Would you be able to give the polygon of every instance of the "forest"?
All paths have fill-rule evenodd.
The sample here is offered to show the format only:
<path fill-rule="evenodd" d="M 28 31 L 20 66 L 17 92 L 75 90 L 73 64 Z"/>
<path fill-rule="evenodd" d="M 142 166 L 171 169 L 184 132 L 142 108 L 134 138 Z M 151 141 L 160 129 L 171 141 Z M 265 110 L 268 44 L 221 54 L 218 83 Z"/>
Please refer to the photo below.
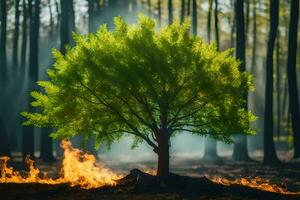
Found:
<path fill-rule="evenodd" d="M 300 199 L 300 120 L 299 95 L 300 77 L 299 22 L 299 0 L 80 0 L 0 0 L 0 199 L 17 199 L 21 196 L 27 199 L 195 199 Z"/>

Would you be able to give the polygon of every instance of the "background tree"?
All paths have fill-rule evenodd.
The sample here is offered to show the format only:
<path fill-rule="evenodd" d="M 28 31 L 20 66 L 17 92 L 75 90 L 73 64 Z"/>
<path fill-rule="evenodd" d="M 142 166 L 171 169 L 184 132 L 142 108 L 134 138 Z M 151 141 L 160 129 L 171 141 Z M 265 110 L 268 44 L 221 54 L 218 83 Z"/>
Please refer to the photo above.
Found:
<path fill-rule="evenodd" d="M 265 101 L 265 114 L 264 133 L 264 164 L 271 164 L 278 163 L 279 161 L 276 154 L 275 149 L 273 138 L 273 52 L 274 52 L 276 36 L 278 31 L 279 8 L 279 0 L 270 0 L 270 28 L 268 46 L 267 50 L 266 77 Z"/>
<path fill-rule="evenodd" d="M 192 10 L 193 8 L 192 12 L 193 10 L 192 14 L 193 12 L 192 17 L 192 23 L 193 27 L 192 25 L 193 29 L 192 27 L 193 33 L 195 35 L 197 35 L 198 24 L 197 9 L 198 11 L 197 6 L 197 1 L 195 0 L 193 0 L 193 4 L 191 5 L 193 5 Z"/>
<path fill-rule="evenodd" d="M 1 20 L 1 24 L 0 43 L 0 58 L 1 76 L 1 84 L 4 84 L 7 80 L 7 56 L 6 51 L 7 33 L 7 5 L 5 0 L 1 0 L 1 10 L 0 14 Z"/>
<path fill-rule="evenodd" d="M 19 35 L 19 27 L 20 11 L 19 6 L 20 8 L 20 0 L 16 0 L 14 1 L 15 5 L 15 16 L 14 33 L 13 50 L 13 54 L 12 52 L 13 58 L 12 56 L 13 65 L 15 69 L 15 72 L 18 67 L 18 62 L 19 56 L 18 58 L 19 53 L 18 49 Z"/>
<path fill-rule="evenodd" d="M 236 58 L 241 61 L 240 68 L 241 73 L 246 71 L 246 58 L 245 53 L 246 49 L 245 32 L 244 11 L 244 0 L 236 0 L 235 4 L 235 8 L 236 30 Z M 234 150 L 233 153 L 233 157 L 235 160 L 242 161 L 249 161 L 250 159 L 249 154 L 248 156 L 247 141 L 247 137 L 243 135 L 240 135 L 235 138 Z M 243 107 L 246 111 L 248 109 L 247 100 L 248 93 L 246 91 L 244 94 L 244 103 Z"/>
<path fill-rule="evenodd" d="M 155 22 L 143 16 L 139 20 L 138 26 L 129 26 L 119 18 L 115 19 L 116 29 L 111 32 L 103 25 L 97 35 L 81 36 L 75 36 L 76 48 L 69 49 L 65 56 L 57 51 L 54 53 L 56 60 L 53 70 L 49 70 L 50 81 L 38 82 L 46 93 L 33 92 L 32 96 L 36 99 L 32 105 L 42 108 L 40 113 L 22 113 L 28 120 L 24 125 L 53 126 L 58 129 L 52 136 L 62 138 L 71 137 L 75 134 L 82 134 L 89 136 L 95 135 L 98 143 L 105 142 L 109 145 L 115 140 L 125 134 L 135 135 L 135 144 L 144 141 L 150 145 L 158 156 L 158 162 L 157 175 L 165 179 L 169 174 L 169 152 L 170 138 L 179 132 L 185 131 L 194 134 L 204 135 L 209 134 L 218 139 L 230 141 L 230 136 L 234 133 L 250 133 L 248 121 L 254 119 L 251 113 L 241 109 L 244 94 L 251 86 L 250 79 L 246 73 L 240 73 L 238 69 L 238 62 L 230 56 L 231 52 L 227 51 L 220 53 L 214 47 L 205 43 L 198 37 L 189 36 L 189 25 L 185 22 L 182 26 L 177 22 L 159 32 L 155 32 Z"/>
<path fill-rule="evenodd" d="M 298 29 L 299 7 L 299 0 L 292 0 L 291 2 L 290 19 L 289 31 L 288 48 L 288 54 L 287 67 L 288 79 L 289 97 L 289 103 L 290 107 L 291 117 L 293 132 L 294 156 L 294 158 L 299 158 L 300 156 L 300 125 L 299 102 L 297 84 L 296 70 L 297 40 L 298 35 L 297 31 Z"/>
<path fill-rule="evenodd" d="M 36 83 L 38 79 L 38 44 L 40 19 L 39 14 L 40 16 L 40 1 L 38 0 L 29 0 L 29 9 L 30 31 L 29 54 L 29 75 L 28 86 L 29 90 L 37 90 Z M 28 126 L 24 128 L 23 132 L 22 145 L 23 148 L 22 151 L 23 156 L 24 160 L 27 155 L 32 155 L 30 156 L 34 157 L 34 127 L 30 126 Z M 29 105 L 28 104 L 28 108 L 29 112 L 35 112 L 34 108 Z M 29 102 L 33 101 L 32 100 L 32 98 L 29 94 L 28 99 Z"/>

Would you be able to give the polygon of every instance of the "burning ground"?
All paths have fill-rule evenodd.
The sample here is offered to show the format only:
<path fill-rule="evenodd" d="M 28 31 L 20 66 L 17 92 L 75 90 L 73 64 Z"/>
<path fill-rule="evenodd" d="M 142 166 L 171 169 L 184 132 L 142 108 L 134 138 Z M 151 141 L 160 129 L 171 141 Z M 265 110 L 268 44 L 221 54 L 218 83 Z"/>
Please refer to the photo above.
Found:
<path fill-rule="evenodd" d="M 115 164 L 111 163 L 109 168 L 101 163 L 96 163 L 95 157 L 72 147 L 70 142 L 65 141 L 61 144 L 64 151 L 64 160 L 59 164 L 45 165 L 41 163 L 37 163 L 37 168 L 32 160 L 26 159 L 28 170 L 17 170 L 22 167 L 19 163 L 11 162 L 8 157 L 1 157 L 0 199 L 72 199 L 182 199 L 184 198 L 189 199 L 300 199 L 300 185 L 299 181 L 300 173 L 300 163 L 295 161 L 275 167 L 271 167 L 263 166 L 258 163 L 232 163 L 232 161 L 210 162 L 200 165 L 198 160 L 177 160 L 176 167 L 171 170 L 177 174 L 172 174 L 169 180 L 165 182 L 160 182 L 154 175 L 153 162 L 141 163 L 123 163 Z M 139 167 L 144 171 L 136 170 L 130 170 L 135 167 Z"/>

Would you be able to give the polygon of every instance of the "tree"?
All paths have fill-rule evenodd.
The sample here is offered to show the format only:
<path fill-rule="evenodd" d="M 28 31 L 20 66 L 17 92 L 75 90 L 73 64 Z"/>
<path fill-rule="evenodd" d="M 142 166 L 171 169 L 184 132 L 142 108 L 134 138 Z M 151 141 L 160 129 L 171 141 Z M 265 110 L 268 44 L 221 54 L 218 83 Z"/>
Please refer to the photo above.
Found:
<path fill-rule="evenodd" d="M 181 12 L 180 19 L 181 23 L 184 21 L 185 17 L 186 4 L 185 0 L 181 0 Z"/>
<path fill-rule="evenodd" d="M 110 32 L 104 24 L 96 35 L 75 35 L 76 48 L 68 49 L 64 56 L 57 50 L 53 52 L 56 60 L 53 69 L 48 72 L 51 81 L 42 81 L 38 83 L 45 92 L 32 92 L 32 96 L 36 99 L 31 105 L 40 108 L 41 112 L 29 113 L 21 113 L 28 119 L 23 125 L 52 126 L 57 128 L 56 132 L 51 135 L 56 138 L 69 138 L 77 134 L 82 134 L 88 137 L 96 135 L 96 143 L 105 142 L 108 146 L 123 135 L 133 135 L 135 139 L 134 146 L 143 141 L 150 145 L 158 156 L 158 162 L 157 175 L 163 179 L 169 176 L 169 154 L 170 138 L 183 131 L 201 135 L 210 135 L 217 139 L 228 141 L 233 133 L 252 133 L 247 122 L 256 118 L 240 106 L 244 103 L 243 94 L 251 87 L 251 81 L 248 74 L 239 72 L 238 67 L 239 63 L 231 56 L 231 51 L 218 52 L 214 45 L 208 45 L 198 37 L 189 35 L 190 27 L 188 21 L 183 24 L 176 22 L 158 32 L 155 29 L 155 21 L 141 15 L 138 25 L 129 25 L 120 18 L 115 18 L 115 30 Z"/>
<path fill-rule="evenodd" d="M 288 79 L 289 99 L 289 103 L 290 107 L 291 117 L 293 132 L 294 156 L 294 158 L 299 158 L 300 156 L 300 127 L 299 120 L 300 122 L 299 104 L 297 84 L 296 70 L 297 50 L 297 40 L 298 34 L 297 32 L 298 28 L 299 6 L 299 0 L 292 0 L 291 3 L 290 20 L 289 29 L 288 50 L 287 71 Z"/>
<path fill-rule="evenodd" d="M 210 138 L 207 138 L 205 142 L 205 149 L 203 159 L 206 160 L 210 160 L 215 161 L 220 160 L 217 153 L 217 143 L 214 139 Z M 214 21 L 215 20 L 215 32 L 216 46 L 218 52 L 219 50 L 220 44 L 219 35 L 218 16 L 218 0 L 215 0 Z M 209 27 L 208 28 L 208 34 L 210 40 L 211 25 L 211 22 L 208 22 Z M 209 19 L 207 20 L 211 20 L 211 10 L 209 10 L 208 17 Z M 209 2 L 209 6 L 212 6 L 212 0 Z M 208 9 L 213 9 L 211 8 L 210 8 Z"/>
<path fill-rule="evenodd" d="M 279 15 L 279 0 L 270 0 L 270 27 L 268 45 L 267 50 L 266 77 L 265 100 L 265 104 L 264 137 L 264 164 L 274 164 L 279 163 L 279 161 L 276 154 L 273 137 L 273 57 L 275 45 L 276 36 L 278 31 Z"/>
<path fill-rule="evenodd" d="M 192 21 L 193 27 L 192 25 L 193 29 L 191 30 L 193 30 L 193 34 L 196 35 L 197 35 L 197 30 L 198 26 L 197 19 L 198 19 L 197 14 L 197 4 L 196 0 L 193 0 L 193 9 L 192 7 L 193 11 L 192 17 Z"/>
<path fill-rule="evenodd" d="M 20 11 L 19 6 L 20 8 L 20 0 L 15 0 L 15 14 L 14 35 L 13 48 L 12 59 L 14 68 L 17 69 L 18 67 L 18 58 L 19 60 L 18 54 L 19 56 L 18 51 L 19 34 L 19 25 Z"/>
<path fill-rule="evenodd" d="M 168 0 L 168 24 L 172 24 L 173 22 L 173 4 L 172 0 Z"/>
<path fill-rule="evenodd" d="M 246 46 L 245 42 L 245 32 L 244 11 L 244 0 L 236 0 L 235 4 L 235 8 L 236 30 L 236 58 L 241 61 L 240 68 L 241 73 L 246 71 L 246 63 L 245 50 Z M 241 161 L 249 161 L 250 159 L 248 154 L 247 145 L 247 137 L 243 135 L 240 135 L 235 138 L 235 142 L 233 154 L 233 158 L 236 160 Z M 243 107 L 246 111 L 247 109 L 247 98 L 248 94 L 245 90 L 244 97 L 244 103 Z"/>
<path fill-rule="evenodd" d="M 40 1 L 38 0 L 29 0 L 29 8 L 28 6 L 29 12 L 30 27 L 29 54 L 29 74 L 28 87 L 29 91 L 37 89 L 35 82 L 36 83 L 38 79 L 38 44 L 39 32 L 39 28 L 40 20 L 39 22 L 40 8 Z M 28 126 L 23 128 L 22 147 L 23 159 L 24 157 L 24 160 L 27 155 L 34 157 L 34 127 L 30 126 Z M 33 112 L 35 111 L 29 104 L 28 107 L 29 112 Z M 28 99 L 30 103 L 32 100 L 31 96 L 29 94 Z"/>
<path fill-rule="evenodd" d="M 1 24 L 0 43 L 0 60 L 1 78 L 1 85 L 3 85 L 7 80 L 7 56 L 6 51 L 7 33 L 7 6 L 6 1 L 2 0 L 1 1 L 0 3 L 1 9 L 0 15 L 1 19 Z"/>
<path fill-rule="evenodd" d="M 213 0 L 209 0 L 209 5 L 207 19 L 207 34 L 208 42 L 212 41 L 211 40 L 211 22 L 212 10 Z"/>
<path fill-rule="evenodd" d="M 22 36 L 21 53 L 21 59 L 20 57 L 21 62 L 22 63 L 20 63 L 23 74 L 25 70 L 26 65 L 26 61 L 27 43 L 27 31 L 28 33 L 27 26 L 27 22 L 28 24 L 27 17 L 28 12 L 27 14 L 26 0 L 22 0 L 23 19 L 22 24 Z"/>

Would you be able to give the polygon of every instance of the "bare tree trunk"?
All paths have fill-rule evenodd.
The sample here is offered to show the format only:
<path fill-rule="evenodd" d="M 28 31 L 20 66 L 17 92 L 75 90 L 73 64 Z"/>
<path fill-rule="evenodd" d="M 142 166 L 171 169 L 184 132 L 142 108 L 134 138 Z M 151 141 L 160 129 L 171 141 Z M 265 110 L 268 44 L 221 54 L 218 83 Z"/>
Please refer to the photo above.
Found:
<path fill-rule="evenodd" d="M 277 121 L 276 126 L 277 124 L 276 133 L 277 137 L 280 137 L 281 129 L 281 86 L 281 73 L 280 66 L 281 68 L 280 57 L 280 44 L 279 40 L 280 36 L 280 32 L 278 29 L 276 44 L 276 82 L 277 100 L 276 104 L 277 108 Z"/>
<path fill-rule="evenodd" d="M 18 51 L 19 33 L 19 27 L 20 11 L 19 7 L 20 3 L 20 0 L 15 0 L 15 21 L 14 26 L 13 47 L 12 60 L 14 69 L 17 69 L 18 67 L 18 62 L 19 56 Z"/>
<path fill-rule="evenodd" d="M 26 66 L 26 61 L 27 43 L 27 31 L 28 33 L 27 26 L 27 14 L 26 0 L 23 0 L 22 3 L 23 14 L 22 29 L 22 36 L 21 53 L 21 67 L 22 71 L 21 73 L 24 79 L 25 74 L 24 74 Z"/>
<path fill-rule="evenodd" d="M 208 16 L 207 17 L 207 37 L 209 43 L 211 40 L 211 22 L 212 10 L 213 0 L 209 0 Z"/>
<path fill-rule="evenodd" d="M 192 18 L 193 30 L 193 34 L 196 35 L 197 35 L 197 27 L 198 29 L 197 23 L 198 25 L 197 18 L 197 1 L 195 0 L 193 0 L 193 11 Z"/>
<path fill-rule="evenodd" d="M 191 0 L 188 0 L 187 3 L 187 16 L 190 16 L 191 12 Z"/>
<path fill-rule="evenodd" d="M 291 117 L 293 132 L 294 154 L 294 158 L 299 158 L 300 156 L 300 124 L 299 101 L 297 83 L 296 71 L 297 47 L 298 31 L 299 5 L 299 0 L 292 0 L 291 2 L 290 19 L 289 31 L 288 44 L 288 55 L 287 66 L 288 82 L 289 94 Z"/>
<path fill-rule="evenodd" d="M 7 56 L 6 51 L 7 33 L 7 7 L 6 0 L 1 0 L 0 4 L 1 8 L 0 16 L 1 24 L 0 43 L 0 60 L 1 78 L 1 82 L 3 86 L 7 81 Z"/>
<path fill-rule="evenodd" d="M 275 44 L 276 36 L 278 31 L 279 9 L 279 0 L 270 0 L 270 27 L 268 45 L 267 49 L 266 78 L 265 101 L 265 110 L 264 133 L 264 164 L 275 164 L 279 163 L 279 161 L 276 154 L 273 137 L 273 55 Z"/>
<path fill-rule="evenodd" d="M 244 1 L 242 0 L 236 0 L 235 4 L 235 8 L 236 30 L 236 58 L 242 62 L 240 65 L 240 71 L 245 73 L 246 69 L 246 58 L 245 53 L 246 49 L 245 32 L 244 11 Z M 247 136 L 243 135 L 240 135 L 235 138 L 234 150 L 233 153 L 233 157 L 235 160 L 242 161 L 249 161 L 250 159 L 247 148 Z M 245 92 L 244 97 L 245 101 L 244 105 L 244 109 L 248 110 L 248 102 L 247 98 L 248 96 L 247 92 Z"/>
<path fill-rule="evenodd" d="M 185 0 L 181 0 L 181 15 L 180 19 L 181 23 L 184 21 L 185 17 L 185 4 L 186 4 Z"/>
<path fill-rule="evenodd" d="M 158 0 L 158 19 L 159 27 L 161 27 L 162 23 L 162 18 L 161 5 L 161 0 Z"/>
<path fill-rule="evenodd" d="M 38 89 L 36 83 L 38 80 L 38 54 L 39 50 L 38 49 L 39 27 L 40 21 L 39 22 L 40 8 L 40 0 L 33 0 L 29 0 L 29 8 L 30 30 L 30 38 L 29 65 L 29 76 L 28 87 L 29 91 L 37 90 Z M 22 140 L 23 152 L 23 158 L 24 160 L 27 155 L 29 155 L 34 158 L 34 127 L 32 126 L 27 126 L 23 128 L 23 136 Z M 34 112 L 35 110 L 30 104 L 33 100 L 33 99 L 29 94 L 28 99 L 28 111 L 30 112 Z M 34 5 L 33 6 L 33 1 L 34 1 Z"/>
<path fill-rule="evenodd" d="M 218 20 L 219 22 L 218 14 L 219 10 L 218 12 L 218 0 L 215 0 L 215 7 L 214 11 L 215 25 L 215 36 L 217 48 L 218 51 L 220 47 L 220 41 L 219 36 L 220 38 L 219 33 L 219 27 L 218 22 L 219 24 Z"/>
<path fill-rule="evenodd" d="M 173 1 L 172 0 L 168 0 L 168 24 L 172 24 L 173 22 Z"/>
<path fill-rule="evenodd" d="M 257 55 L 256 57 L 257 45 L 257 15 L 256 11 L 257 13 L 256 4 L 256 0 L 254 0 L 253 3 L 253 34 L 252 32 L 253 40 L 252 52 L 251 69 L 251 73 L 252 71 L 253 75 L 256 70 L 256 63 Z"/>

